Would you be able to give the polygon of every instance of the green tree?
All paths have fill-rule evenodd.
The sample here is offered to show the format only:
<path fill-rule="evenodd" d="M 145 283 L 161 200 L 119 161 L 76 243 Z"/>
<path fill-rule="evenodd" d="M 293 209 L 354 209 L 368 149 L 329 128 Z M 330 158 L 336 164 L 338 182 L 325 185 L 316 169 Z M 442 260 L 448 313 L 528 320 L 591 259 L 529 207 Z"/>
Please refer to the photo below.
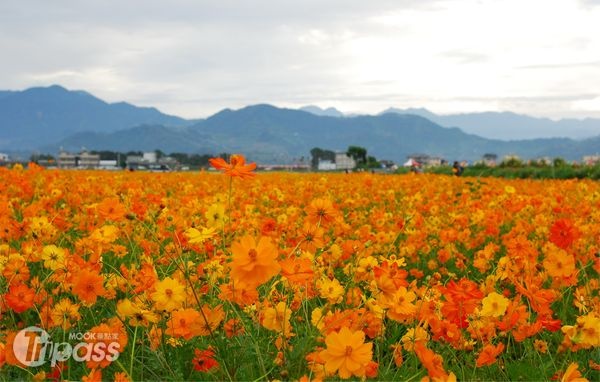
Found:
<path fill-rule="evenodd" d="M 350 157 L 351 157 L 356 161 L 357 165 L 367 164 L 367 149 L 359 146 L 349 146 L 347 151 L 346 154 Z"/>
<path fill-rule="evenodd" d="M 329 160 L 334 161 L 335 159 L 335 152 L 334 152 L 330 150 L 326 150 L 316 147 L 310 150 L 311 156 L 311 165 L 313 169 L 316 169 L 320 160 Z"/>
<path fill-rule="evenodd" d="M 564 158 L 556 157 L 558 158 L 554 158 L 553 162 L 553 166 L 556 167 L 564 167 L 568 164 L 567 163 Z"/>
<path fill-rule="evenodd" d="M 367 159 L 367 167 L 370 168 L 380 168 L 382 167 L 380 162 L 373 156 L 368 156 Z"/>

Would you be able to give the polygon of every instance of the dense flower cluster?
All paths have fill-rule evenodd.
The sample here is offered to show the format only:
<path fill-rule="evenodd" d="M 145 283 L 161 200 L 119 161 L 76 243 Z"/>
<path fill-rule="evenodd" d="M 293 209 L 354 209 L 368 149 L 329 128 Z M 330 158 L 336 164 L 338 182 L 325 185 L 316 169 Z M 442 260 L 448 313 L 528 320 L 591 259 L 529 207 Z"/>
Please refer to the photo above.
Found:
<path fill-rule="evenodd" d="M 43 170 L 37 166 L 0 170 L 0 373 L 9 378 L 109 380 L 255 379 L 312 380 L 348 378 L 450 380 L 529 379 L 598 380 L 600 365 L 600 183 L 589 181 L 537 181 L 463 178 L 417 174 L 401 176 L 365 174 L 256 174 L 240 155 L 227 162 L 219 158 L 211 163 L 225 174 L 203 172 L 162 174 Z M 120 353 L 116 360 L 65 361 L 26 369 L 12 352 L 16 333 L 26 326 L 39 326 L 60 343 L 72 332 L 117 333 Z"/>

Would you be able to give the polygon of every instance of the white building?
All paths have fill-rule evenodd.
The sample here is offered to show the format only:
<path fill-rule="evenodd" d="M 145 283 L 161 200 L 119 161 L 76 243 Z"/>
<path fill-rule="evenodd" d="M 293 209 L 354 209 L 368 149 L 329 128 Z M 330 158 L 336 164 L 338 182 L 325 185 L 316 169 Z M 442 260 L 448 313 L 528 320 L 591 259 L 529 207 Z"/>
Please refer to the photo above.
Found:
<path fill-rule="evenodd" d="M 100 162 L 100 158 L 99 154 L 92 154 L 84 150 L 78 154 L 69 153 L 65 151 L 61 151 L 59 154 L 57 164 L 59 168 L 67 168 L 90 169 L 97 168 Z"/>
<path fill-rule="evenodd" d="M 355 168 L 356 167 L 356 163 L 354 159 L 353 158 L 348 156 L 345 152 L 336 152 L 335 155 L 335 169 L 340 170 L 351 170 Z"/>
<path fill-rule="evenodd" d="M 156 152 L 144 152 L 142 157 L 143 161 L 144 161 L 149 164 L 152 164 L 157 162 L 157 157 Z"/>
<path fill-rule="evenodd" d="M 336 170 L 336 163 L 330 160 L 319 160 L 317 169 L 320 171 L 327 171 Z"/>
<path fill-rule="evenodd" d="M 586 165 L 595 165 L 599 163 L 600 163 L 600 155 L 588 155 L 590 156 L 585 156 L 582 158 L 582 162 Z"/>
<path fill-rule="evenodd" d="M 99 169 L 110 170 L 115 170 L 119 169 L 118 165 L 117 160 L 100 160 L 99 163 Z"/>
<path fill-rule="evenodd" d="M 9 157 L 8 154 L 2 153 L 0 153 L 0 162 L 7 162 L 9 161 Z"/>

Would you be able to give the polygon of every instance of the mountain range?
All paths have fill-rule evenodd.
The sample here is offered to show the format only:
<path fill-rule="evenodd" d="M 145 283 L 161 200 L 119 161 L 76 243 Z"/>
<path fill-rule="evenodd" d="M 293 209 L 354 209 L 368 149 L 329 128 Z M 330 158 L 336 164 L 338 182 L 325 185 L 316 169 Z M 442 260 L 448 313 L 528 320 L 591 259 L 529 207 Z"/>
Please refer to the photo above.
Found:
<path fill-rule="evenodd" d="M 123 102 L 109 104 L 83 91 L 70 91 L 60 86 L 55 85 L 48 87 L 31 88 L 23 91 L 6 92 L 0 92 L 0 148 L 30 149 L 59 140 L 77 132 L 90 131 L 112 132 L 142 124 L 161 124 L 167 126 L 187 126 L 190 122 L 178 117 L 166 115 L 153 108 L 139 107 Z"/>
<path fill-rule="evenodd" d="M 440 115 L 423 108 L 411 108 L 405 109 L 389 108 L 378 114 L 392 113 L 417 115 L 425 118 L 443 127 L 458 127 L 465 132 L 492 139 L 509 140 L 564 137 L 576 139 L 583 139 L 595 136 L 600 134 L 600 119 L 587 118 L 583 119 L 561 119 L 556 121 L 546 118 L 539 118 L 508 112 L 482 112 Z M 318 115 L 324 116 L 347 117 L 357 116 L 355 114 L 345 114 L 332 107 L 324 109 L 311 105 L 299 109 Z"/>
<path fill-rule="evenodd" d="M 205 119 L 189 120 L 164 114 L 153 108 L 143 108 L 125 103 L 107 103 L 86 92 L 68 90 L 59 86 L 33 88 L 23 91 L 0 91 L 0 151 L 28 150 L 55 153 L 61 148 L 71 151 L 77 151 L 84 147 L 88 149 L 125 151 L 159 149 L 165 152 L 190 152 L 204 154 L 214 154 L 222 152 L 237 152 L 246 154 L 250 159 L 264 163 L 284 163 L 308 156 L 312 147 L 343 151 L 350 145 L 361 145 L 377 158 L 404 161 L 407 155 L 421 153 L 443 157 L 449 160 L 476 160 L 486 153 L 494 153 L 500 156 L 514 154 L 527 158 L 562 156 L 567 159 L 580 160 L 582 156 L 600 152 L 600 136 L 579 140 L 567 138 L 548 138 L 506 141 L 486 138 L 463 131 L 463 127 L 444 127 L 423 109 L 390 110 L 378 115 L 345 116 L 333 108 L 324 110 L 317 107 L 308 107 L 303 110 L 279 108 L 269 105 L 254 105 L 237 110 L 225 109 Z"/>

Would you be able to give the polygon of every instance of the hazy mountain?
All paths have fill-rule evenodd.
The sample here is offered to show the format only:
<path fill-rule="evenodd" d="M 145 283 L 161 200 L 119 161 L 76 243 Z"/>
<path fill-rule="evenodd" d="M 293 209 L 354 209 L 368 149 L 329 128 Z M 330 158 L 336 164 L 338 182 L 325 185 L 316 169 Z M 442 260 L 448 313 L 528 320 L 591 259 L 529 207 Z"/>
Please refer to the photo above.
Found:
<path fill-rule="evenodd" d="M 299 110 L 308 112 L 319 116 L 340 117 L 344 117 L 344 114 L 335 108 L 331 107 L 324 109 L 321 108 L 317 106 L 312 105 L 308 105 L 308 106 L 301 107 Z"/>
<path fill-rule="evenodd" d="M 12 94 L 14 92 L 8 91 L 0 91 L 0 99 L 4 98 Z"/>
<path fill-rule="evenodd" d="M 61 148 L 67 151 L 77 152 L 83 148 L 90 150 L 109 150 L 125 152 L 130 151 L 149 151 L 160 149 L 165 152 L 185 152 L 218 153 L 224 151 L 223 145 L 206 135 L 193 133 L 187 129 L 165 127 L 161 125 L 144 125 L 109 133 L 83 132 L 74 134 L 54 144 L 41 147 L 40 152 L 56 152 Z"/>
<path fill-rule="evenodd" d="M 249 158 L 263 163 L 288 162 L 303 156 L 308 158 L 310 149 L 314 147 L 343 151 L 350 145 L 359 145 L 367 148 L 369 153 L 380 159 L 391 159 L 399 162 L 404 161 L 409 154 L 418 153 L 440 156 L 449 160 L 478 160 L 486 153 L 495 153 L 499 155 L 516 154 L 524 158 L 534 158 L 544 156 L 560 156 L 569 159 L 581 159 L 582 155 L 600 151 L 600 138 L 577 141 L 562 138 L 513 141 L 492 140 L 465 133 L 457 128 L 444 128 L 422 117 L 414 115 L 389 113 L 376 116 L 361 116 L 349 118 L 337 118 L 318 116 L 304 111 L 278 108 L 268 105 L 256 105 L 237 110 L 226 109 L 185 129 L 169 129 L 158 126 L 137 128 L 106 134 L 78 134 L 53 146 L 99 148 L 118 150 L 147 150 L 160 149 L 167 152 L 177 151 L 206 153 L 237 152 L 246 154 Z"/>
<path fill-rule="evenodd" d="M 509 112 L 489 112 L 443 115 L 437 115 L 424 108 L 412 109 L 404 109 L 390 108 L 381 113 L 415 114 L 424 117 L 442 126 L 449 127 L 459 127 L 466 132 L 488 138 L 505 140 L 559 137 L 567 137 L 577 139 L 592 137 L 600 135 L 600 119 L 563 119 L 556 121 L 545 118 L 536 118 Z"/>
<path fill-rule="evenodd" d="M 570 120 L 556 122 L 508 113 L 485 113 L 439 117 L 425 109 L 390 110 L 386 113 L 374 116 L 345 116 L 333 109 L 308 108 L 311 112 L 278 108 L 268 105 L 256 105 L 237 110 L 226 109 L 204 120 L 191 121 L 163 114 L 153 108 L 141 108 L 125 103 L 107 103 L 83 91 L 69 91 L 59 86 L 34 88 L 23 91 L 0 91 L 0 150 L 13 152 L 37 149 L 43 152 L 56 152 L 61 147 L 74 152 L 82 148 L 126 151 L 160 149 L 166 152 L 180 151 L 202 153 L 241 152 L 258 161 L 283 163 L 308 155 L 312 147 L 344 151 L 350 145 L 359 145 L 367 148 L 369 153 L 381 159 L 404 161 L 408 154 L 419 153 L 441 156 L 449 160 L 459 159 L 476 160 L 487 152 L 501 155 L 512 153 L 528 158 L 543 156 L 560 156 L 570 159 L 581 159 L 582 155 L 600 152 L 600 137 L 581 141 L 561 138 L 505 141 L 490 139 L 467 133 L 476 130 L 473 126 L 466 133 L 458 128 L 445 128 L 439 124 L 450 126 L 480 122 L 477 129 L 490 128 L 507 132 L 518 128 L 521 135 L 528 129 L 519 124 L 530 123 L 534 131 L 542 131 L 541 123 L 550 123 L 565 131 Z M 574 121 L 587 122 L 593 127 L 596 120 Z M 337 117 L 315 115 L 316 112 L 329 114 Z M 503 130 L 498 127 L 499 121 L 507 125 Z M 581 129 L 592 132 L 590 126 Z"/>
<path fill-rule="evenodd" d="M 74 133 L 86 131 L 105 132 L 111 132 L 143 124 L 160 124 L 168 126 L 184 126 L 190 123 L 181 118 L 163 114 L 154 108 L 139 107 L 123 102 L 109 104 L 83 91 L 70 91 L 62 87 L 56 86 L 32 88 L 22 91 L 6 91 L 0 92 L 0 149 L 29 149 L 56 141 Z"/>

